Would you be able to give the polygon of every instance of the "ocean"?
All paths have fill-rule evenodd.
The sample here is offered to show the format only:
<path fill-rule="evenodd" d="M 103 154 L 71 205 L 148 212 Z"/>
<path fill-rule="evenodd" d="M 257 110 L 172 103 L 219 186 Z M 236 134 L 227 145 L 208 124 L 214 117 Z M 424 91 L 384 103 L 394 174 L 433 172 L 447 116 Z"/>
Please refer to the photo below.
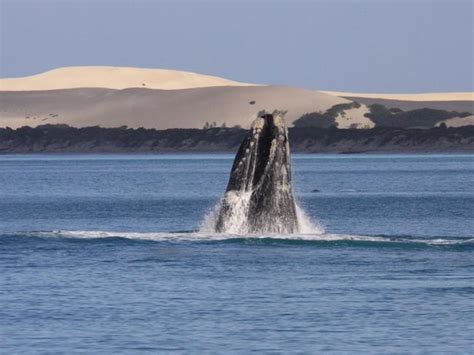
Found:
<path fill-rule="evenodd" d="M 37 155 L 0 155 L 0 353 L 151 353 L 166 352 L 191 353 L 327 353 L 473 353 L 474 339 L 474 155 L 293 155 L 293 185 L 298 204 L 305 213 L 305 229 L 299 235 L 218 235 L 209 226 L 213 211 L 225 190 L 234 155 L 223 154 Z"/>

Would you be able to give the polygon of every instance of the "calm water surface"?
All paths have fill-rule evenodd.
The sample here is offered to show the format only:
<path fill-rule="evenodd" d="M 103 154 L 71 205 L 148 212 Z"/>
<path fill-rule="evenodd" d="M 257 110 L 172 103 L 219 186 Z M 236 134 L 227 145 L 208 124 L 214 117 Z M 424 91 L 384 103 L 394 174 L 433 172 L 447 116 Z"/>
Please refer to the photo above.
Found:
<path fill-rule="evenodd" d="M 0 353 L 123 353 L 173 351 L 189 353 L 254 352 L 290 352 L 429 353 L 468 353 L 474 350 L 474 155 L 293 155 L 293 168 L 295 196 L 315 226 L 312 234 L 256 236 L 214 235 L 201 227 L 204 216 L 210 212 L 225 190 L 233 155 L 10 155 L 0 157 Z"/>

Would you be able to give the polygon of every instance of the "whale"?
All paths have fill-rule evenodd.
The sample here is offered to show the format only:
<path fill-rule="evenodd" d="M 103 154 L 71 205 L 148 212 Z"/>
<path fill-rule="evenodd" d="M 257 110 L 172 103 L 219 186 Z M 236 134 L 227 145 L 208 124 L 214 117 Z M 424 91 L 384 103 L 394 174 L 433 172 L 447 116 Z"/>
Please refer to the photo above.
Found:
<path fill-rule="evenodd" d="M 215 225 L 216 232 L 221 233 L 253 234 L 258 233 L 269 233 L 290 234 L 298 232 L 298 223 L 296 206 L 292 191 L 291 176 L 291 163 L 288 130 L 284 120 L 285 111 L 276 110 L 271 113 L 261 111 L 252 123 L 250 129 L 240 146 L 234 160 L 226 190 L 219 207 Z"/>

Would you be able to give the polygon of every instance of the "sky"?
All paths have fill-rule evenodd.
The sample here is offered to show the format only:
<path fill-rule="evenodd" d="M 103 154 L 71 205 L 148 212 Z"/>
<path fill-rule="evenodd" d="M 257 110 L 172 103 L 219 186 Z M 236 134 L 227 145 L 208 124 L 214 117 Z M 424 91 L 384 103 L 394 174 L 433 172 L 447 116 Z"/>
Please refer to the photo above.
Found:
<path fill-rule="evenodd" d="M 213 75 L 244 82 L 286 85 L 322 90 L 365 92 L 422 92 L 473 91 L 474 81 L 474 0 L 288 0 L 222 1 L 98 0 L 0 0 L 0 78 L 31 75 L 63 66 L 103 65 L 174 69 Z"/>

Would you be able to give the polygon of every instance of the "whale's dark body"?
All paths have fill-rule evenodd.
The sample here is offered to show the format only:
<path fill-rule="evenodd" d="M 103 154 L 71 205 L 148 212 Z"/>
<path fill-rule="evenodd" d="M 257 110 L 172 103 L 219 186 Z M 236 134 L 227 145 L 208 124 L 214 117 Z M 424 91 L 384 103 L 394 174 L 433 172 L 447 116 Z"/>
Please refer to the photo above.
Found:
<path fill-rule="evenodd" d="M 271 114 L 263 113 L 253 122 L 248 134 L 242 143 L 234 160 L 227 188 L 218 215 L 215 228 L 217 232 L 232 233 L 294 233 L 298 231 L 298 224 L 295 204 L 292 192 L 290 155 L 287 128 L 283 119 L 284 113 L 276 111 Z"/>

